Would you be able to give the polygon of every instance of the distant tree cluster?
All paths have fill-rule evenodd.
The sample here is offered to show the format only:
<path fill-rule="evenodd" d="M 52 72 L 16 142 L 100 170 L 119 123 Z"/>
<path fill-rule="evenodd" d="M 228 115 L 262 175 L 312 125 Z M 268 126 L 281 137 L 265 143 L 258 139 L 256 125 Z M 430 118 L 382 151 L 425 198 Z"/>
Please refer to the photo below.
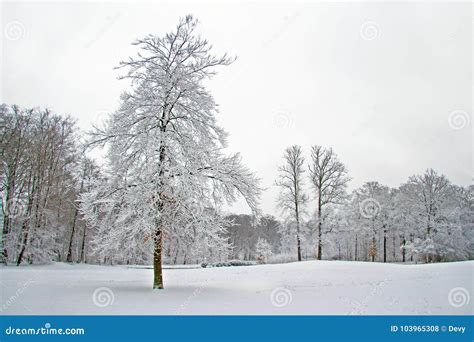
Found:
<path fill-rule="evenodd" d="M 412 176 L 398 188 L 390 188 L 375 181 L 368 182 L 350 193 L 346 191 L 349 180 L 346 168 L 331 149 L 325 149 L 320 146 L 313 146 L 311 150 L 311 159 L 306 170 L 301 146 L 291 146 L 284 153 L 284 166 L 280 168 L 280 176 L 276 183 L 281 189 L 279 205 L 287 219 L 285 223 L 286 235 L 291 243 L 286 246 L 285 251 L 295 250 L 297 259 L 306 258 L 394 262 L 417 261 L 429 262 L 472 259 L 474 255 L 474 217 L 473 186 L 466 188 L 452 184 L 446 177 L 429 168 L 423 175 Z M 314 209 L 309 208 L 309 199 L 314 199 Z M 308 170 L 308 177 L 303 176 Z M 303 217 L 307 218 L 303 223 Z"/>
<path fill-rule="evenodd" d="M 266 215 L 257 220 L 254 216 L 242 214 L 240 215 L 232 214 L 227 217 L 230 223 L 226 228 L 225 236 L 228 238 L 231 250 L 230 257 L 234 259 L 249 260 L 256 260 L 260 255 L 266 260 L 273 254 L 278 254 L 280 251 L 280 246 L 282 237 L 279 231 L 281 226 L 280 222 L 274 217 L 270 215 Z"/>

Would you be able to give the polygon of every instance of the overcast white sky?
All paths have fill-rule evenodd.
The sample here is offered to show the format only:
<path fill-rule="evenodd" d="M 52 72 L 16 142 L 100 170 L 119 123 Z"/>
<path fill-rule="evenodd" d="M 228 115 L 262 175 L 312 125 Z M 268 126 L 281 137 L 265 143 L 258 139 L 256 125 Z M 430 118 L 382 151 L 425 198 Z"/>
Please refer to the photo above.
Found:
<path fill-rule="evenodd" d="M 2 49 L 1 102 L 28 107 L 46 106 L 59 113 L 69 114 L 77 119 L 81 128 L 86 129 L 117 107 L 119 95 L 126 85 L 123 81 L 118 81 L 113 67 L 136 51 L 130 42 L 151 33 L 160 35 L 173 29 L 179 17 L 191 13 L 201 21 L 201 33 L 212 42 L 218 52 L 227 52 L 239 58 L 234 64 L 225 68 L 209 85 L 220 107 L 219 123 L 230 133 L 230 151 L 240 151 L 245 163 L 258 174 L 267 190 L 261 199 L 264 212 L 276 214 L 275 203 L 278 191 L 273 185 L 284 149 L 291 144 L 301 144 L 308 154 L 311 144 L 332 147 L 349 169 L 352 178 L 351 189 L 373 180 L 396 187 L 410 176 L 431 167 L 448 176 L 455 184 L 470 185 L 472 178 L 472 5 L 468 3 L 435 3 L 425 2 L 414 4 L 386 2 L 350 3 L 234 3 L 225 5 L 214 3 L 112 3 L 76 2 L 28 3 L 2 3 Z M 246 211 L 240 202 L 234 210 Z"/>

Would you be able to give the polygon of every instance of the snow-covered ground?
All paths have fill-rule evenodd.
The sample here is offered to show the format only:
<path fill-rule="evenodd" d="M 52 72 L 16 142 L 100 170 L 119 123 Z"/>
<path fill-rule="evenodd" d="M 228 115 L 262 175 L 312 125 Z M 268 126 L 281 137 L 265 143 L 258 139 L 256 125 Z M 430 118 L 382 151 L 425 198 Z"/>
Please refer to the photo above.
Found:
<path fill-rule="evenodd" d="M 400 314 L 404 315 L 423 314 L 473 314 L 473 261 L 423 265 L 410 265 L 352 262 L 324 261 L 309 261 L 297 263 L 220 268 L 171 268 L 164 271 L 165 290 L 151 290 L 153 270 L 141 267 L 54 264 L 49 266 L 1 267 L 1 314 L 214 314 Z"/>

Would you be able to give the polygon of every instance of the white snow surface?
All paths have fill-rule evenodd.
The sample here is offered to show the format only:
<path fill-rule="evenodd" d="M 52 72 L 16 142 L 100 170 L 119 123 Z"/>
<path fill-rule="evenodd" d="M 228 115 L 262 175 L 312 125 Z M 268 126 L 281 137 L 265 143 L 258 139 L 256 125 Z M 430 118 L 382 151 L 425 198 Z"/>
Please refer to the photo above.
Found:
<path fill-rule="evenodd" d="M 140 266 L 116 266 L 72 265 L 59 263 L 43 266 L 0 266 L 1 296 L 1 315 L 22 314 L 82 314 L 100 315 L 105 314 L 148 314 L 195 315 L 208 314 L 227 315 L 234 314 L 251 315 L 255 314 L 340 315 L 350 314 L 377 315 L 417 315 L 422 314 L 445 315 L 473 315 L 473 261 L 420 265 L 413 265 L 332 261 L 308 261 L 296 263 L 217 268 L 167 267 L 164 271 L 165 290 L 152 290 L 153 269 Z"/>

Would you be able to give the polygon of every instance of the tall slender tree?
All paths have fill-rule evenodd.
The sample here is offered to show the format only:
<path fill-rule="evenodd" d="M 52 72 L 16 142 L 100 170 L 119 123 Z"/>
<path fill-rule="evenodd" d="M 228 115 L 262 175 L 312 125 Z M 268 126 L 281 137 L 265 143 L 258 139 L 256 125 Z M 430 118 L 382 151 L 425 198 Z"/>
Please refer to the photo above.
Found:
<path fill-rule="evenodd" d="M 338 159 L 337 155 L 333 152 L 332 148 L 326 149 L 318 145 L 311 147 L 311 163 L 309 167 L 310 179 L 315 191 L 315 196 L 317 203 L 317 207 L 316 211 L 317 217 L 317 251 L 316 255 L 318 260 L 322 259 L 323 213 L 325 206 L 329 204 L 340 204 L 345 195 L 347 184 L 350 179 L 347 175 L 347 170 L 344 164 Z"/>
<path fill-rule="evenodd" d="M 297 255 L 298 261 L 302 261 L 301 252 L 301 221 L 308 198 L 304 191 L 304 160 L 302 148 L 298 145 L 294 145 L 285 149 L 284 158 L 284 164 L 279 169 L 279 175 L 276 184 L 281 189 L 278 201 L 278 205 L 284 213 L 287 213 L 294 221 L 296 225 L 296 235 Z"/>

